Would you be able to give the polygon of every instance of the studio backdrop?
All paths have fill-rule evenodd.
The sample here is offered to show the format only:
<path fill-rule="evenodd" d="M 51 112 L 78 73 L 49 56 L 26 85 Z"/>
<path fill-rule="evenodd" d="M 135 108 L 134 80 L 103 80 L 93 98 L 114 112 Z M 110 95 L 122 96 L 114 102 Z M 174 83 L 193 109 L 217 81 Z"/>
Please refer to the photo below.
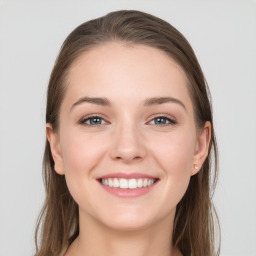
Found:
<path fill-rule="evenodd" d="M 111 11 L 123 9 L 136 9 L 156 15 L 169 22 L 184 34 L 195 51 L 209 85 L 212 95 L 214 118 L 220 157 L 219 172 L 219 181 L 214 198 L 221 225 L 222 235 L 221 256 L 256 256 L 256 17 L 256 3 L 252 1 L 181 1 L 151 1 L 147 0 L 133 1 L 105 0 L 83 1 L 8 0 L 10 1 L 0 1 L 0 256 L 25 256 L 32 255 L 34 248 L 33 238 L 36 220 L 44 198 L 44 190 L 41 172 L 42 159 L 45 139 L 45 111 L 46 89 L 51 70 L 60 47 L 66 36 L 76 27 L 87 20 L 101 16 Z"/>

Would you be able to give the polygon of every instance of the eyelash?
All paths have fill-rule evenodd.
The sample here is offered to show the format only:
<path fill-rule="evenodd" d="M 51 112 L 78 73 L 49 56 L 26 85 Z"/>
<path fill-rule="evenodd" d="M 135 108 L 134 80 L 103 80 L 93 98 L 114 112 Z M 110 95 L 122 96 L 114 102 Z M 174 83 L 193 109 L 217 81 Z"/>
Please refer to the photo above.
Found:
<path fill-rule="evenodd" d="M 89 127 L 97 127 L 101 125 L 106 125 L 107 122 L 101 117 L 97 115 L 94 115 L 87 117 L 81 120 L 80 123 L 82 125 Z M 150 122 L 154 120 L 156 121 L 158 119 L 164 119 L 169 123 L 159 124 L 154 124 L 152 125 L 159 126 L 164 126 L 175 125 L 177 122 L 173 119 L 171 119 L 171 118 L 164 115 L 159 115 L 161 116 L 154 117 L 154 118 L 150 120 Z M 105 124 L 88 124 L 84 122 L 88 121 L 93 119 L 97 119 L 104 120 L 105 122 Z"/>
<path fill-rule="evenodd" d="M 161 124 L 161 126 L 174 125 L 176 124 L 176 121 L 173 119 L 172 119 L 169 117 L 162 115 L 155 117 L 152 119 L 151 119 L 150 123 L 152 120 L 163 119 L 164 119 L 168 122 L 170 123 L 165 124 L 167 123 Z M 155 124 L 153 125 L 160 126 L 156 124 Z"/>
<path fill-rule="evenodd" d="M 84 123 L 88 120 L 97 119 L 95 118 L 103 120 L 106 122 L 102 117 L 96 115 L 92 115 L 92 116 L 87 117 L 81 120 L 80 123 L 81 125 L 88 126 L 92 126 L 96 127 L 94 126 L 105 125 L 103 124 L 95 124 L 97 125 L 89 124 Z"/>

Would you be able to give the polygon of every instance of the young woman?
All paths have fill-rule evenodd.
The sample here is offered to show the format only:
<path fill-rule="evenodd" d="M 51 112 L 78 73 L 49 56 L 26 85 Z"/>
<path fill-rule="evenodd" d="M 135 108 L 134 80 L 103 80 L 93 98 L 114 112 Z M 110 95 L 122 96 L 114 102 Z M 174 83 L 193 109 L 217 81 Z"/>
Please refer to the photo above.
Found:
<path fill-rule="evenodd" d="M 131 10 L 112 12 L 105 16 L 85 23 L 76 28 L 65 40 L 52 72 L 49 83 L 46 116 L 46 131 L 47 137 L 43 167 L 46 190 L 46 200 L 39 219 L 36 232 L 37 256 L 96 256 L 100 255 L 123 256 L 129 255 L 138 256 L 209 256 L 218 255 L 215 245 L 214 232 L 214 209 L 211 201 L 211 197 L 216 180 L 216 169 L 211 170 L 211 158 L 217 163 L 216 147 L 211 108 L 208 95 L 206 82 L 193 50 L 182 34 L 165 21 L 145 13 Z"/>

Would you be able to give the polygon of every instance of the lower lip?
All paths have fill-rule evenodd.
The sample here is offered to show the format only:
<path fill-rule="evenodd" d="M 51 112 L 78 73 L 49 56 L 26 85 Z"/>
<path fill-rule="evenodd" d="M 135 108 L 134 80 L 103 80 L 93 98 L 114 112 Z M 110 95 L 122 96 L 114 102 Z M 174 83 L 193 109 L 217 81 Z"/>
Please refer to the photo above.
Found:
<path fill-rule="evenodd" d="M 106 191 L 118 197 L 127 198 L 132 198 L 141 196 L 146 194 L 150 192 L 156 185 L 159 181 L 158 179 L 155 183 L 150 186 L 146 187 L 137 188 L 135 189 L 124 189 L 113 187 L 111 187 L 104 185 L 100 182 L 99 183 L 102 187 Z"/>

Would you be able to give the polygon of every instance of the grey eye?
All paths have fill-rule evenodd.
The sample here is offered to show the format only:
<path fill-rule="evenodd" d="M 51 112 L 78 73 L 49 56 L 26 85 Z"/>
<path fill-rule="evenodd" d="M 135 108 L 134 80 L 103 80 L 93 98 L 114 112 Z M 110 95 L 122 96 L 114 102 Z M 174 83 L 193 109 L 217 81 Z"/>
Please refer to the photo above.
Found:
<path fill-rule="evenodd" d="M 158 116 L 160 117 L 157 117 L 151 120 L 150 122 L 152 125 L 152 122 L 154 122 L 153 124 L 158 125 L 162 125 L 173 124 L 177 123 L 175 121 L 169 118 L 162 116 Z"/>
<path fill-rule="evenodd" d="M 90 117 L 83 120 L 82 121 L 81 123 L 87 125 L 93 126 L 105 124 L 106 122 L 103 118 L 96 116 L 92 117 Z"/>

